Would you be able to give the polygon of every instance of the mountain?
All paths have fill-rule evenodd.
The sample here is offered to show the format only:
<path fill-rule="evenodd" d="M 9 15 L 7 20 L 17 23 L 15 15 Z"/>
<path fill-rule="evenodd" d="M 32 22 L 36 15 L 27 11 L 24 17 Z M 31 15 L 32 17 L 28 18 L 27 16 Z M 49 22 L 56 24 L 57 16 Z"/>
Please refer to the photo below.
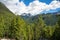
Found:
<path fill-rule="evenodd" d="M 9 10 L 4 4 L 0 2 L 0 21 L 5 20 L 4 21 L 4 23 L 6 26 L 7 28 L 10 24 L 10 23 L 15 16 L 15 14 L 14 14 L 10 11 Z M 2 22 L 0 22 L 0 23 L 1 23 Z"/>
<path fill-rule="evenodd" d="M 57 20 L 57 16 L 55 15 L 60 15 L 60 11 L 52 13 L 45 13 L 47 14 L 44 13 L 32 16 L 29 12 L 28 14 L 25 13 L 21 15 L 20 16 L 28 23 L 32 23 L 36 21 L 39 17 L 40 16 L 42 16 L 43 19 L 47 26 L 48 25 L 52 25 L 56 24 Z M 3 3 L 0 3 L 0 19 L 3 15 L 3 18 L 5 22 L 6 25 L 8 23 L 10 26 L 9 22 L 10 24 L 11 21 L 16 15 L 11 12 Z M 9 25 L 7 25 L 7 26 L 8 26 Z"/>
<path fill-rule="evenodd" d="M 0 2 L 0 14 L 8 14 L 6 15 L 10 14 L 8 15 L 14 15 L 4 4 Z"/>
<path fill-rule="evenodd" d="M 36 21 L 38 21 L 36 20 L 40 17 L 38 16 L 42 16 L 42 18 L 44 21 L 46 25 L 55 25 L 57 21 L 57 15 L 60 15 L 60 11 L 52 13 L 45 13 L 47 14 L 43 13 L 38 15 L 32 16 L 30 15 L 32 14 L 25 14 L 25 13 L 22 15 L 21 16 L 25 21 L 26 19 L 26 22 L 30 23 L 34 23 Z"/>

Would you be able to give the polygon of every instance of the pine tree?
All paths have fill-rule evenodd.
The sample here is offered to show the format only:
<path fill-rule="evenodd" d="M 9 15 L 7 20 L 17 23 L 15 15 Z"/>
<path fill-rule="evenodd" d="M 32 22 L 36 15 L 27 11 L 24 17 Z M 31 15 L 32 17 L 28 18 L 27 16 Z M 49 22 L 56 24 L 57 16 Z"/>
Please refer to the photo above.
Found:
<path fill-rule="evenodd" d="M 16 28 L 16 18 L 15 16 L 11 22 L 11 25 L 9 29 L 10 31 L 10 38 L 15 38 L 15 34 Z"/>
<path fill-rule="evenodd" d="M 11 38 L 15 38 L 17 40 L 26 40 L 27 38 L 26 25 L 23 19 L 19 16 L 16 17 L 12 20 L 10 30 L 11 34 Z"/>
<path fill-rule="evenodd" d="M 55 30 L 53 36 L 53 40 L 60 40 L 60 15 L 56 17 L 58 17 L 58 19 Z"/>
<path fill-rule="evenodd" d="M 34 40 L 34 24 L 32 23 L 33 24 L 28 24 L 27 28 L 28 32 L 28 40 Z"/>
<path fill-rule="evenodd" d="M 34 31 L 35 35 L 35 40 L 38 40 L 43 37 L 43 29 L 45 25 L 43 20 L 42 17 L 43 16 L 39 16 L 35 24 L 35 33 Z"/>
<path fill-rule="evenodd" d="M 0 18 L 0 37 L 2 38 L 4 35 L 4 19 L 2 15 Z"/>

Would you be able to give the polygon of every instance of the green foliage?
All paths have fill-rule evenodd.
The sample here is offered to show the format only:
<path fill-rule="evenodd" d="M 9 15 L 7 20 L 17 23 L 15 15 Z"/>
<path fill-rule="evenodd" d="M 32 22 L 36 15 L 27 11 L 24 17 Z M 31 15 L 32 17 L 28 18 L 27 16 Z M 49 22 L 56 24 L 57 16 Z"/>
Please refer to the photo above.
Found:
<path fill-rule="evenodd" d="M 54 33 L 52 37 L 52 40 L 60 40 L 60 16 L 58 16 L 58 21 L 56 25 L 55 24 L 55 29 Z"/>
<path fill-rule="evenodd" d="M 35 20 L 35 39 L 38 40 L 40 39 L 40 36 L 42 36 L 44 26 L 45 26 L 44 22 L 41 16 L 39 16 L 37 20 L 36 22 Z"/>
<path fill-rule="evenodd" d="M 6 8 L 4 4 L 0 3 L 0 30 L 1 34 L 0 37 L 2 34 L 2 37 L 9 37 L 10 33 L 9 30 L 10 25 L 11 27 L 11 22 L 13 18 L 15 15 Z"/>
<path fill-rule="evenodd" d="M 15 15 L 11 12 L 4 6 L 4 4 L 0 3 L 0 38 L 11 38 L 11 39 L 16 39 L 16 40 L 45 40 L 46 38 L 47 40 L 60 40 L 59 38 L 60 37 L 60 16 L 58 16 L 58 19 L 57 19 L 56 15 L 53 16 L 53 15 L 49 15 L 48 13 L 47 15 L 37 15 L 37 16 L 30 17 L 25 20 L 26 19 L 18 15 Z M 57 20 L 55 20 L 55 16 Z M 53 18 L 54 18 L 54 19 Z M 58 21 L 57 21 L 58 20 Z M 57 23 L 56 23 L 57 22 Z"/>
<path fill-rule="evenodd" d="M 49 26 L 46 26 L 44 29 L 45 34 L 45 38 L 49 38 L 52 37 L 52 36 L 54 32 L 54 27 L 52 26 L 53 27 Z"/>
<path fill-rule="evenodd" d="M 3 37 L 4 35 L 4 21 L 3 16 L 1 16 L 0 21 L 0 37 Z"/>

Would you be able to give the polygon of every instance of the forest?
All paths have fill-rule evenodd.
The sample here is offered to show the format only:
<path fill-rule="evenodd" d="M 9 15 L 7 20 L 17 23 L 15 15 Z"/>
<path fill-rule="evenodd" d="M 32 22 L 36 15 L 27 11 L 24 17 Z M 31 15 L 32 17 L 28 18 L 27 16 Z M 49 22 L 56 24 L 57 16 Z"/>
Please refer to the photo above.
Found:
<path fill-rule="evenodd" d="M 5 4 L 4 6 L 1 2 L 0 4 L 0 38 L 8 38 L 18 40 L 60 40 L 60 14 L 52 14 L 46 13 L 48 14 L 42 14 L 34 16 L 28 16 L 16 15 L 9 11 L 5 6 Z"/>

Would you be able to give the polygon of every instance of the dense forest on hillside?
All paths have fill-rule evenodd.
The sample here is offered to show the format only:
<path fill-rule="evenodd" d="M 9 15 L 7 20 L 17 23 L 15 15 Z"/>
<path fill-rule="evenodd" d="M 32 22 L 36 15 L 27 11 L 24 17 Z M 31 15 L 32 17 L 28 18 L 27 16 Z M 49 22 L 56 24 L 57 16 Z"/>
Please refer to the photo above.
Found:
<path fill-rule="evenodd" d="M 0 38 L 8 38 L 18 40 L 60 40 L 60 15 L 58 14 L 48 14 L 50 13 L 46 14 L 42 14 L 34 16 L 29 17 L 27 16 L 28 17 L 24 16 L 20 15 L 22 16 L 18 15 L 16 15 L 9 11 L 4 5 L 5 4 L 0 3 Z"/>

